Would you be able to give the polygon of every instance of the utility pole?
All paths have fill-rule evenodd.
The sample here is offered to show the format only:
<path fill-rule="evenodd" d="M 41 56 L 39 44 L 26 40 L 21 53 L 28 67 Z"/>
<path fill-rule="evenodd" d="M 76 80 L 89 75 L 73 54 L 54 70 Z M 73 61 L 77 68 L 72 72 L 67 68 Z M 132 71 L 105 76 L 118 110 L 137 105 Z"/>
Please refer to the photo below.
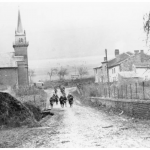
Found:
<path fill-rule="evenodd" d="M 109 98 L 110 96 L 110 88 L 109 75 L 108 63 L 107 58 L 107 49 L 105 49 L 106 58 L 107 70 L 107 78 L 108 80 L 107 84 L 108 82 L 109 94 Z"/>

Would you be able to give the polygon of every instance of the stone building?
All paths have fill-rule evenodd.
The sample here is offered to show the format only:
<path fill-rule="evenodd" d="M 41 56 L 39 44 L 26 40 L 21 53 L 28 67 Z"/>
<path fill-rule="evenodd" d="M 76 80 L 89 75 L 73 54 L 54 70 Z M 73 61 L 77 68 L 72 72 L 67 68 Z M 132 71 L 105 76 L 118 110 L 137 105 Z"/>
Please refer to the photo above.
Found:
<path fill-rule="evenodd" d="M 118 73 L 120 70 L 120 65 L 121 63 L 132 55 L 132 53 L 128 52 L 120 54 L 119 55 L 119 51 L 117 48 L 115 51 L 115 58 L 114 58 L 110 60 L 108 60 L 108 64 L 109 80 L 111 82 L 116 81 L 118 77 Z M 105 57 L 104 56 L 104 61 L 100 63 L 103 64 L 99 67 L 94 68 L 95 76 L 95 82 L 100 82 L 104 83 L 108 82 L 107 67 L 107 62 Z"/>
<path fill-rule="evenodd" d="M 131 76 L 131 74 L 135 76 L 136 73 L 136 77 L 142 78 L 144 80 L 150 80 L 150 59 L 150 55 L 145 54 L 143 50 L 139 51 L 140 50 L 135 50 L 134 53 L 128 52 L 120 54 L 118 49 L 116 49 L 115 52 L 115 58 L 108 60 L 108 64 L 109 80 L 111 82 L 118 81 L 118 76 L 120 72 L 120 76 L 127 78 L 124 76 Z M 104 62 L 101 62 L 102 65 L 99 67 L 94 68 L 95 78 L 95 82 L 100 82 L 104 83 L 108 82 L 107 67 L 107 63 L 104 57 Z"/>
<path fill-rule="evenodd" d="M 5 53 L 1 53 L 0 56 L 0 86 L 2 85 L 14 87 L 12 86 L 24 86 L 29 84 L 28 73 L 28 58 L 27 49 L 29 44 L 28 43 L 26 40 L 26 33 L 22 26 L 21 20 L 20 11 L 18 11 L 18 16 L 17 29 L 15 32 L 15 41 L 13 44 L 14 52 Z"/>

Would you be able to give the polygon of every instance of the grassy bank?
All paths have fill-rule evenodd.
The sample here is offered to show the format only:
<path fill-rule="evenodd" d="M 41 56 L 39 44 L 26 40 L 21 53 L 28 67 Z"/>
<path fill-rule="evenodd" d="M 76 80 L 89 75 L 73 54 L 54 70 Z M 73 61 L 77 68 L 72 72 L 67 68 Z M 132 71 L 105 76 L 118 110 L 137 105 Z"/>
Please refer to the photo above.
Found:
<path fill-rule="evenodd" d="M 101 104 L 102 103 L 96 103 L 91 102 L 90 97 L 103 97 L 107 96 L 108 98 L 108 92 L 106 96 L 104 93 L 103 94 L 105 86 L 98 84 L 93 84 L 95 83 L 88 85 L 83 85 L 79 87 L 78 88 L 78 93 L 77 91 L 73 93 L 77 100 L 78 99 L 79 99 L 81 103 L 87 106 L 89 106 L 95 108 L 99 110 L 101 110 L 112 115 L 113 114 L 119 115 L 123 115 L 127 117 L 129 117 L 131 116 L 127 113 L 122 111 L 122 109 L 118 107 L 114 108 L 112 107 L 106 108 L 106 106 Z M 142 84 L 140 85 L 139 83 L 137 90 L 138 91 L 132 89 L 132 99 L 134 98 L 135 100 L 136 95 L 139 96 L 137 99 L 142 99 L 143 93 L 141 92 L 143 92 L 142 88 L 143 90 Z M 111 95 L 114 92 L 114 91 L 113 90 L 111 94 L 110 92 L 110 97 L 122 100 L 120 99 L 125 98 L 121 96 L 122 92 L 118 93 L 117 92 L 120 91 L 123 85 L 121 83 L 120 85 L 116 85 L 116 87 L 120 90 L 116 91 L 115 91 L 116 93 L 114 94 L 117 95 L 117 96 Z M 150 89 L 148 85 L 146 84 L 144 88 L 145 96 L 148 99 L 143 99 L 146 100 L 150 100 L 149 93 Z M 129 92 L 128 91 L 127 99 L 131 99 L 131 93 Z M 134 114 L 132 114 L 133 119 L 138 117 Z M 129 91 L 130 89 L 128 88 L 127 90 Z M 144 119 L 143 117 L 139 119 Z M 148 119 L 149 118 L 145 118 L 146 119 Z M 121 94 L 119 95 L 118 95 L 117 94 Z"/>
<path fill-rule="evenodd" d="M 93 104 L 90 100 L 91 95 L 93 94 L 93 90 L 95 90 L 91 87 L 95 87 L 94 84 L 88 84 L 90 85 L 85 84 L 87 85 L 83 85 L 79 87 L 78 86 L 78 90 L 73 92 L 74 93 L 72 93 L 75 98 L 75 99 L 79 99 L 82 104 L 89 106 L 93 106 Z"/>
<path fill-rule="evenodd" d="M 58 80 L 52 81 L 48 80 L 44 82 L 44 87 L 45 89 L 49 88 L 60 87 L 58 86 L 62 85 L 66 87 L 73 87 L 78 85 L 79 84 L 89 84 L 94 83 L 94 78 L 92 77 L 88 78 L 85 78 L 73 80 L 68 80 L 70 79 L 66 80 Z"/>
<path fill-rule="evenodd" d="M 43 117 L 42 110 L 45 109 L 46 102 L 47 96 L 43 89 L 36 89 L 33 87 L 23 87 L 19 89 L 16 89 L 15 93 L 13 96 L 7 93 L 1 93 L 0 96 L 1 96 L 0 103 L 0 127 L 3 128 L 18 127 L 26 125 L 27 126 L 32 126 L 39 125 L 38 123 L 42 118 Z"/>
<path fill-rule="evenodd" d="M 107 107 L 96 103 L 91 102 L 90 96 L 91 97 L 98 97 L 102 96 L 101 94 L 102 88 L 103 87 L 97 84 L 93 83 L 93 84 L 86 85 L 82 85 L 80 88 L 79 87 L 77 91 L 75 91 L 72 93 L 75 98 L 75 99 L 79 100 L 82 104 L 88 107 L 91 107 L 98 110 L 106 113 L 110 115 L 121 115 L 119 114 L 126 116 L 124 117 L 128 117 L 124 114 L 122 114 L 122 110 L 121 109 L 111 108 L 107 109 L 109 108 L 105 108 Z"/>

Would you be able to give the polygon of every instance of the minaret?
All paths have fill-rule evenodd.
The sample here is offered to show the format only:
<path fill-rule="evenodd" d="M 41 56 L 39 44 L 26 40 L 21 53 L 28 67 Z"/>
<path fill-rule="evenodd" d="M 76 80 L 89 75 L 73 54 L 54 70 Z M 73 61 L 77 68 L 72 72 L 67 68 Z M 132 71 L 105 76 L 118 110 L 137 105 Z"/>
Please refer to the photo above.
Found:
<path fill-rule="evenodd" d="M 13 47 L 15 52 L 15 56 L 22 56 L 24 57 L 24 61 L 17 62 L 18 64 L 18 85 L 21 86 L 27 85 L 29 84 L 28 75 L 28 58 L 27 49 L 29 44 L 26 40 L 26 35 L 25 30 L 23 30 L 21 19 L 20 10 L 18 10 L 18 15 L 17 30 L 15 32 L 15 42 L 13 43 Z"/>

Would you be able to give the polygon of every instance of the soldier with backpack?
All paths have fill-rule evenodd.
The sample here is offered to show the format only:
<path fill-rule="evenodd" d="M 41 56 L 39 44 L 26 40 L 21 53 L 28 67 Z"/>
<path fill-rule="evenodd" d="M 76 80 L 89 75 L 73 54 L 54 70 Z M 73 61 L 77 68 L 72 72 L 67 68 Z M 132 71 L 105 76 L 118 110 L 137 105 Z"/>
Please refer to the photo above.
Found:
<path fill-rule="evenodd" d="M 67 97 L 70 107 L 72 107 L 73 103 L 73 96 L 69 93 Z"/>

